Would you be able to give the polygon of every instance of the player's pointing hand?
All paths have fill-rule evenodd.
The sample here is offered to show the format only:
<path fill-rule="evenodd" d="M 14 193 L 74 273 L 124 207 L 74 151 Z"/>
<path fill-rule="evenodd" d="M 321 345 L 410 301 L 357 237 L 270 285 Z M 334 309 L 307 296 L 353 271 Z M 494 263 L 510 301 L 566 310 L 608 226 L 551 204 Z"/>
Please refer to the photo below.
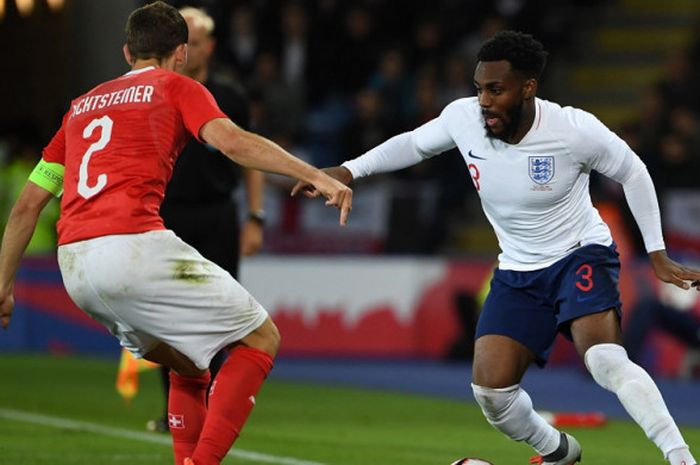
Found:
<path fill-rule="evenodd" d="M 326 205 L 337 207 L 340 211 L 340 224 L 345 226 L 349 214 L 352 209 L 352 190 L 347 186 L 335 179 L 321 172 L 317 180 L 314 180 L 313 184 L 307 184 L 309 190 L 313 192 L 309 196 L 317 197 L 319 193 L 327 199 Z M 294 195 L 295 191 L 291 193 Z"/>
<path fill-rule="evenodd" d="M 323 168 L 322 171 L 329 176 L 347 185 L 351 182 L 353 178 L 352 175 L 348 169 L 342 166 L 337 166 L 333 167 Z M 301 191 L 307 198 L 316 198 L 320 193 L 314 186 L 307 182 L 303 181 L 298 181 L 293 188 L 291 192 L 291 196 L 294 196 Z"/>

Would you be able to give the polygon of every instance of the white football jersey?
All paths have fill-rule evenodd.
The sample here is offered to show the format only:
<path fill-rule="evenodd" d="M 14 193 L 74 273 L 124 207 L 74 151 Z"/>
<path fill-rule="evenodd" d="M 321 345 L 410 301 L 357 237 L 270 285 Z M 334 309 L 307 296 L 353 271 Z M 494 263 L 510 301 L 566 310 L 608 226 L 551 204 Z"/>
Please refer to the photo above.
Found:
<path fill-rule="evenodd" d="M 477 97 L 458 99 L 448 105 L 439 117 L 414 130 L 412 135 L 415 146 L 423 157 L 431 157 L 457 146 L 463 156 L 487 217 L 495 230 L 502 252 L 499 256 L 499 268 L 523 271 L 541 269 L 564 257 L 574 248 L 590 244 L 611 245 L 612 239 L 610 231 L 592 204 L 589 189 L 589 173 L 594 170 L 621 183 L 633 168 L 642 162 L 626 143 L 601 123 L 595 116 L 582 110 L 539 99 L 535 101 L 536 113 L 532 127 L 519 143 L 511 144 L 488 137 Z"/>

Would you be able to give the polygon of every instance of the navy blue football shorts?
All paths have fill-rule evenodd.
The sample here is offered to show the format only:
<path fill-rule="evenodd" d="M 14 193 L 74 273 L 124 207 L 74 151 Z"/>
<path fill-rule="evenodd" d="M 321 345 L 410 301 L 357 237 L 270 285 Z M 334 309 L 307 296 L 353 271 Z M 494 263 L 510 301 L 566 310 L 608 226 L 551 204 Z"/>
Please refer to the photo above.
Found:
<path fill-rule="evenodd" d="M 621 318 L 621 304 L 618 286 L 620 263 L 615 243 L 610 246 L 590 245 L 575 249 L 571 254 L 546 268 L 533 271 L 517 271 L 496 269 L 492 278 L 490 291 L 482 309 L 476 329 L 476 338 L 486 335 L 503 335 L 522 343 L 536 355 L 536 364 L 545 366 L 558 331 L 571 340 L 570 325 L 573 320 L 586 315 L 597 313 L 614 308 Z"/>

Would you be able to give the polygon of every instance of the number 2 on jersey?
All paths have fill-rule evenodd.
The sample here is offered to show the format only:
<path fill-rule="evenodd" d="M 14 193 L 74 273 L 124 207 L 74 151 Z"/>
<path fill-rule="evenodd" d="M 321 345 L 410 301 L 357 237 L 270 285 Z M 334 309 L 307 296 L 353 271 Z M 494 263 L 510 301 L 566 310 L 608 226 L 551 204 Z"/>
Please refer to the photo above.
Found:
<path fill-rule="evenodd" d="M 88 165 L 94 152 L 104 149 L 111 139 L 113 125 L 113 121 L 108 116 L 104 116 L 93 120 L 85 127 L 82 138 L 86 139 L 90 138 L 97 127 L 101 128 L 100 138 L 95 142 L 91 144 L 83 156 L 79 170 L 79 180 L 77 189 L 79 194 L 86 199 L 88 199 L 95 195 L 103 189 L 107 182 L 107 175 L 103 173 L 97 176 L 97 183 L 92 186 L 88 186 Z"/>

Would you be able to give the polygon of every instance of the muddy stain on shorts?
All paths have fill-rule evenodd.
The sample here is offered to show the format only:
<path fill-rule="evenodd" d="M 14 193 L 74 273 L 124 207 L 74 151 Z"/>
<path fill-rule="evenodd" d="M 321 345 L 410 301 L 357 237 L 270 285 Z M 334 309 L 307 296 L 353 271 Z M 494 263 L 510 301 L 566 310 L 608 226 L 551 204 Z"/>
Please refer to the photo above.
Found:
<path fill-rule="evenodd" d="M 202 284 L 207 282 L 210 277 L 207 269 L 199 262 L 191 260 L 175 260 L 173 267 L 173 276 L 175 279 L 185 281 L 194 284 Z"/>
<path fill-rule="evenodd" d="M 68 274 L 72 273 L 75 267 L 76 255 L 71 251 L 63 250 L 59 256 L 59 265 L 67 275 Z"/>

